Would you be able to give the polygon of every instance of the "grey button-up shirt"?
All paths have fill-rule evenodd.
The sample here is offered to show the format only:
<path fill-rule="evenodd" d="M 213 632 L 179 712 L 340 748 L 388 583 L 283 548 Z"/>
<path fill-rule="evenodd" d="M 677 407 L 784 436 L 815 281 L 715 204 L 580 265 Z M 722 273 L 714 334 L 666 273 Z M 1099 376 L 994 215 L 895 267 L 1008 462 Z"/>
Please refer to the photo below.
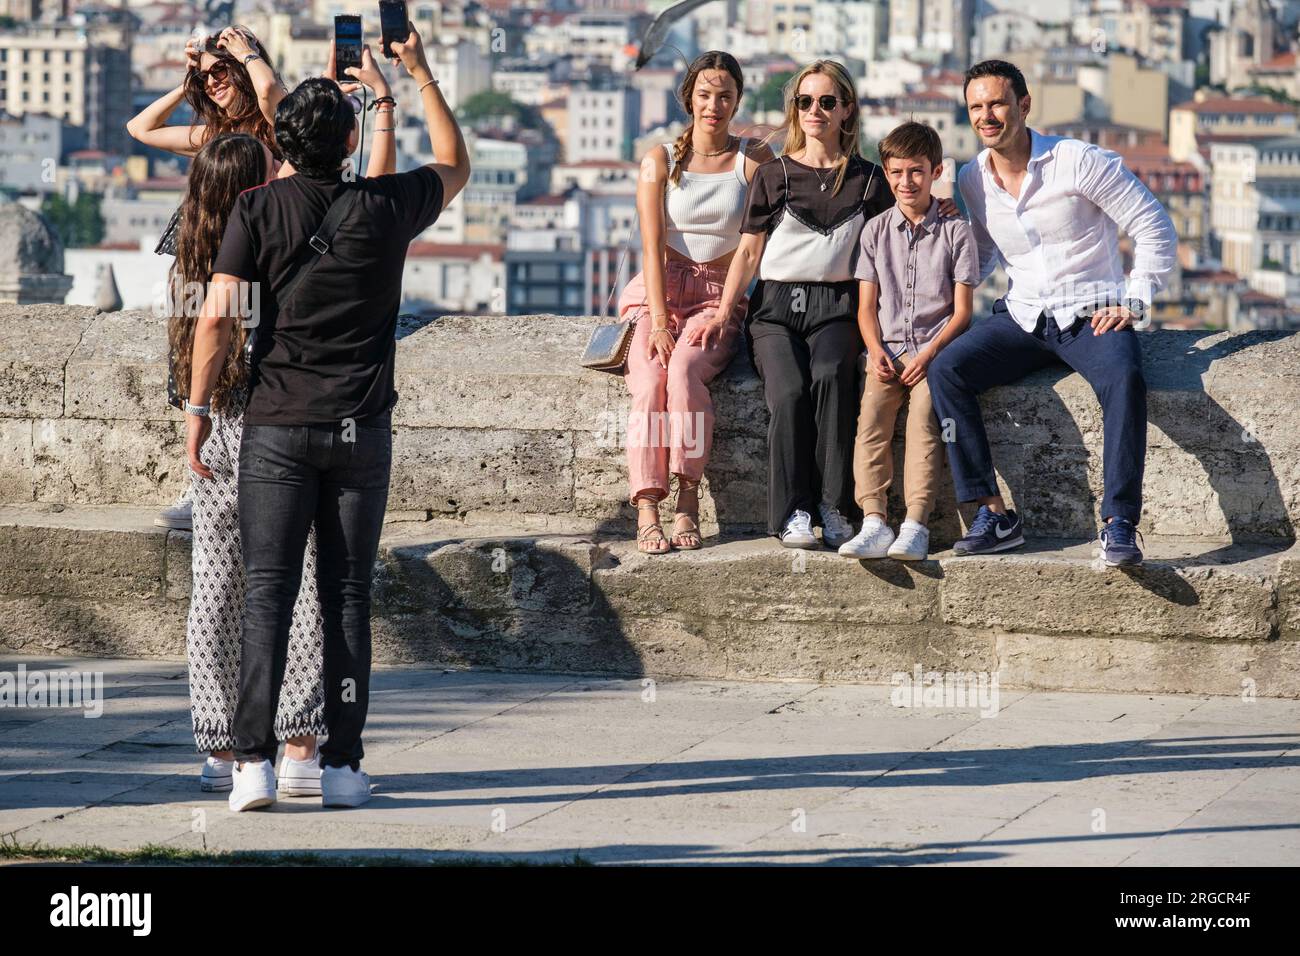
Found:
<path fill-rule="evenodd" d="M 861 234 L 855 278 L 875 283 L 879 288 L 878 313 L 883 342 L 895 358 L 905 351 L 913 356 L 942 329 L 953 314 L 955 283 L 976 287 L 980 281 L 978 248 L 971 224 L 960 217 L 941 217 L 938 200 L 933 198 L 925 219 L 914 228 L 896 204 L 867 222 Z"/>

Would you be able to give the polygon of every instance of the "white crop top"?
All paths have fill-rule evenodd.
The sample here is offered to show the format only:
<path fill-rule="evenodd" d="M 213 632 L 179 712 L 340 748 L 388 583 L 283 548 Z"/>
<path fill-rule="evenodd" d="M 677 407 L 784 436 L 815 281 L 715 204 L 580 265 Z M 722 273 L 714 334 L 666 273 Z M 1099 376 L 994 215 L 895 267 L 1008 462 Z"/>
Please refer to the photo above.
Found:
<path fill-rule="evenodd" d="M 682 170 L 680 185 L 674 185 L 670 179 L 665 188 L 665 211 L 666 243 L 671 248 L 695 262 L 701 263 L 712 261 L 736 249 L 740 241 L 740 226 L 745 214 L 748 183 L 745 177 L 745 162 L 747 139 L 741 138 L 733 170 L 716 173 L 700 173 Z M 668 156 L 668 170 L 671 178 L 674 166 L 672 144 L 663 144 Z"/>

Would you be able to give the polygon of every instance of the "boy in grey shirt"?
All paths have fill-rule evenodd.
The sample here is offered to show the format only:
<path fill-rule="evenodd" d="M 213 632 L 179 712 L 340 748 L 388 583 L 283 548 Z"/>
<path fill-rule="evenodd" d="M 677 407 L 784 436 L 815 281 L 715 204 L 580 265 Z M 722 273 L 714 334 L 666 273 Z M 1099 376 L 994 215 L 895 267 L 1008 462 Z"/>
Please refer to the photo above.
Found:
<path fill-rule="evenodd" d="M 979 282 L 978 250 L 971 225 L 957 216 L 942 216 L 930 189 L 943 164 L 942 143 L 932 127 L 910 121 L 893 130 L 880 144 L 881 163 L 897 202 L 864 225 L 855 275 L 860 282 L 858 322 L 867 351 L 867 367 L 854 450 L 855 498 L 865 517 L 860 533 L 838 550 L 841 555 L 858 559 L 892 557 L 901 560 L 923 560 L 929 552 L 928 520 L 937 495 L 943 459 L 941 430 L 931 405 L 926 369 L 938 353 L 970 325 L 973 289 Z M 905 445 L 904 492 L 907 514 L 897 537 L 885 522 L 887 493 L 894 472 L 892 442 L 897 415 L 905 399 L 909 406 Z"/>

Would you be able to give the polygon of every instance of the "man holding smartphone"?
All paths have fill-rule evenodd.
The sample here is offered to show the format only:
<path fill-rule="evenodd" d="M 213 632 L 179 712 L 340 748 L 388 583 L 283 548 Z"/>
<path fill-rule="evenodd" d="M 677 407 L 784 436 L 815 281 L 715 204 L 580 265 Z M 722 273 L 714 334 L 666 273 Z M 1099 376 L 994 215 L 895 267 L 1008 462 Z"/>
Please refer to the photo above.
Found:
<path fill-rule="evenodd" d="M 308 528 L 315 522 L 318 542 L 318 583 L 324 619 L 325 721 L 329 739 L 320 747 L 322 803 L 326 806 L 357 806 L 370 799 L 369 778 L 360 768 L 371 659 L 370 588 L 389 487 L 396 323 L 407 247 L 464 187 L 471 170 L 460 130 L 430 71 L 419 35 L 408 22 L 408 38 L 390 47 L 418 86 L 436 162 L 409 172 L 348 181 L 342 169 L 358 138 L 354 110 L 336 83 L 322 78 L 305 80 L 278 105 L 275 125 L 276 141 L 298 174 L 243 193 L 231 215 L 195 334 L 192 383 L 186 410 L 190 467 L 202 476 L 201 450 L 209 432 L 207 404 L 228 350 L 242 283 L 258 283 L 257 344 L 239 463 L 239 508 L 243 558 L 247 576 L 238 703 L 234 719 L 236 766 L 229 807 L 235 811 L 266 806 L 275 801 L 273 725 Z M 331 211 L 340 220 L 329 242 L 319 236 Z M 310 268 L 309 281 L 293 282 L 303 268 Z"/>

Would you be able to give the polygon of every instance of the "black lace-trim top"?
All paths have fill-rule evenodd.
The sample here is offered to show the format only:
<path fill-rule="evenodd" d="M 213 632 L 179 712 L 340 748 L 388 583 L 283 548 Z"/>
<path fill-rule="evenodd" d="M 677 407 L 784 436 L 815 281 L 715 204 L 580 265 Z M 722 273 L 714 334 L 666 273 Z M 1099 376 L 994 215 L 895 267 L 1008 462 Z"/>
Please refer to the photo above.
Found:
<path fill-rule="evenodd" d="M 829 235 L 861 211 L 867 220 L 891 206 L 893 199 L 882 172 L 876 165 L 858 157 L 852 157 L 839 193 L 833 193 L 836 171 L 814 169 L 788 157 L 778 157 L 758 166 L 748 194 L 746 215 L 740 230 L 747 233 L 770 233 L 786 212 L 808 228 L 822 235 Z"/>

